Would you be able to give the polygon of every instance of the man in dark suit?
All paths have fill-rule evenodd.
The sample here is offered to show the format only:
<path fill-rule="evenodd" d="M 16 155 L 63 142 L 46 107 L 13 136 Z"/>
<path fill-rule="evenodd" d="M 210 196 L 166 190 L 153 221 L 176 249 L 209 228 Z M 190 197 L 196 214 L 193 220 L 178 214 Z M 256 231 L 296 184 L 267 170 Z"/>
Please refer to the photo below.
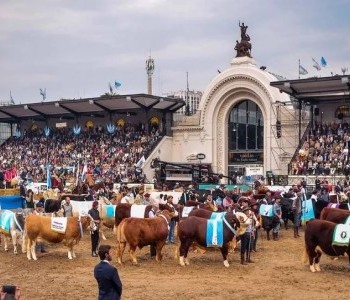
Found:
<path fill-rule="evenodd" d="M 111 245 L 101 245 L 98 250 L 98 254 L 101 260 L 99 264 L 95 266 L 94 271 L 94 276 L 97 280 L 99 289 L 98 300 L 120 300 L 122 293 L 122 284 L 118 274 L 118 270 L 109 263 L 112 261 L 111 250 Z"/>

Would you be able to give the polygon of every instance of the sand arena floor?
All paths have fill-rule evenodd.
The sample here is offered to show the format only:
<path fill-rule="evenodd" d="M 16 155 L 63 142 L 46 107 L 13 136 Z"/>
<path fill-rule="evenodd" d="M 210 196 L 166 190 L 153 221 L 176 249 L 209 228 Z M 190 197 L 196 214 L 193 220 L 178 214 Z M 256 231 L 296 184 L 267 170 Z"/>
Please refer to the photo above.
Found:
<path fill-rule="evenodd" d="M 193 253 L 189 253 L 190 265 L 182 268 L 174 259 L 175 245 L 166 245 L 163 251 L 164 257 L 162 262 L 158 263 L 149 257 L 149 248 L 147 247 L 138 252 L 139 265 L 132 265 L 128 253 L 124 254 L 124 265 L 117 266 L 123 285 L 123 299 L 246 299 L 342 299 L 349 296 L 350 269 L 347 256 L 334 261 L 324 255 L 321 260 L 321 267 L 323 271 L 319 273 L 311 273 L 308 266 L 301 262 L 303 250 L 303 238 L 293 239 L 293 229 L 286 230 L 282 229 L 280 241 L 267 241 L 265 237 L 258 242 L 258 252 L 251 255 L 255 263 L 243 266 L 239 264 L 239 252 L 229 254 L 230 268 L 223 267 L 221 253 L 217 250 L 212 249 L 203 255 Z M 38 261 L 28 261 L 25 253 L 14 256 L 12 252 L 5 253 L 1 244 L 0 257 L 0 284 L 14 284 L 19 286 L 22 291 L 23 299 L 97 299 L 97 285 L 93 275 L 93 268 L 99 260 L 90 256 L 90 236 L 86 233 L 82 240 L 76 247 L 77 259 L 70 261 L 67 257 L 67 252 L 63 244 L 47 245 L 48 253 L 38 254 Z M 115 237 L 111 231 L 107 234 L 109 244 L 115 249 Z"/>

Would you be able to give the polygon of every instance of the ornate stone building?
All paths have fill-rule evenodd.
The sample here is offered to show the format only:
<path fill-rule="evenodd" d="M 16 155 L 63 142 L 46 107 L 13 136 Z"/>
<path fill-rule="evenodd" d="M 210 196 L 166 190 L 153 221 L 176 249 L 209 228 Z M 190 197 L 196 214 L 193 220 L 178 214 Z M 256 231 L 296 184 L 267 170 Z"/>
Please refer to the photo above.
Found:
<path fill-rule="evenodd" d="M 298 112 L 294 108 L 289 96 L 270 86 L 271 82 L 279 80 L 276 76 L 257 66 L 250 54 L 250 43 L 245 42 L 243 51 L 238 42 L 236 48 L 242 51 L 231 62 L 230 66 L 215 77 L 208 85 L 199 104 L 196 114 L 175 122 L 172 130 L 173 136 L 164 139 L 147 161 L 145 171 L 151 179 L 151 170 L 146 170 L 152 158 L 158 157 L 160 160 L 172 162 L 185 163 L 193 162 L 197 153 L 205 153 L 205 158 L 201 163 L 211 164 L 213 171 L 219 173 L 230 176 L 236 173 L 243 175 L 265 175 L 267 171 L 272 171 L 274 175 L 286 175 L 288 171 L 288 166 L 299 142 L 298 119 Z M 301 128 L 303 132 L 308 121 L 308 117 L 304 112 L 301 121 Z M 242 55 L 244 49 L 249 49 L 249 56 Z"/>

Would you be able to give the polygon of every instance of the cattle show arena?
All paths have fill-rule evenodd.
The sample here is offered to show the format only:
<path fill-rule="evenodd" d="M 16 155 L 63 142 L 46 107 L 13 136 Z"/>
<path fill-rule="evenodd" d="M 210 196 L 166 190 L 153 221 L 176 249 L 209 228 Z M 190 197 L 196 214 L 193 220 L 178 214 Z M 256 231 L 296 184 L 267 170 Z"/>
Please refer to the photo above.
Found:
<path fill-rule="evenodd" d="M 123 299 L 243 299 L 339 299 L 348 294 L 348 285 L 350 271 L 347 257 L 341 257 L 337 260 L 332 260 L 324 255 L 321 259 L 321 266 L 322 272 L 311 273 L 308 264 L 302 264 L 302 256 L 304 244 L 302 231 L 302 237 L 297 239 L 293 238 L 293 229 L 281 229 L 281 237 L 279 241 L 267 241 L 262 232 L 258 245 L 258 252 L 252 255 L 254 263 L 242 266 L 239 262 L 239 251 L 229 254 L 230 268 L 225 268 L 222 263 L 222 257 L 219 250 L 210 249 L 204 254 L 189 253 L 190 265 L 182 268 L 174 259 L 175 245 L 166 245 L 163 250 L 163 261 L 159 263 L 149 257 L 149 247 L 145 247 L 141 251 L 137 251 L 139 265 L 133 266 L 126 250 L 124 257 L 124 265 L 118 267 L 115 254 L 113 263 L 118 269 L 123 285 Z M 23 299 L 97 299 L 97 284 L 93 276 L 93 269 L 99 259 L 90 256 L 90 235 L 85 232 L 82 239 L 75 249 L 77 258 L 73 260 L 68 260 L 66 247 L 62 244 L 47 245 L 47 253 L 38 254 L 38 261 L 28 261 L 26 255 L 21 253 L 15 256 L 10 245 L 9 253 L 5 253 L 1 244 L 0 257 L 1 264 L 0 273 L 0 282 L 16 282 L 21 289 Z M 106 235 L 108 239 L 106 243 L 112 245 L 115 251 L 116 238 L 112 231 L 108 231 Z"/>

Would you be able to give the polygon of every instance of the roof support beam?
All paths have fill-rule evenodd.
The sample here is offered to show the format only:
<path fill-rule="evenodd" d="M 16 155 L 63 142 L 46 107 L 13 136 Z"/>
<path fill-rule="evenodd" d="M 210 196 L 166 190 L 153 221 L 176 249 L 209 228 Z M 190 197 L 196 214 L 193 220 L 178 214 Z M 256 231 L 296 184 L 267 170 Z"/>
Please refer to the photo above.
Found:
<path fill-rule="evenodd" d="M 17 119 L 15 120 L 19 120 L 21 119 L 16 116 L 5 111 L 1 109 L 0 108 L 0 112 L 1 112 L 7 115 L 12 118 Z"/>
<path fill-rule="evenodd" d="M 63 108 L 74 115 L 75 116 L 77 116 L 79 113 L 78 112 L 71 109 L 60 103 L 59 102 L 59 106 Z"/>
<path fill-rule="evenodd" d="M 28 105 L 27 104 L 28 110 L 29 110 L 34 112 L 38 114 L 39 115 L 44 116 L 42 117 L 47 118 L 49 117 L 45 114 L 35 109 Z"/>
<path fill-rule="evenodd" d="M 108 109 L 108 108 L 101 104 L 96 101 L 94 101 L 93 104 L 99 107 L 104 110 L 110 114 L 112 113 L 112 110 Z"/>

